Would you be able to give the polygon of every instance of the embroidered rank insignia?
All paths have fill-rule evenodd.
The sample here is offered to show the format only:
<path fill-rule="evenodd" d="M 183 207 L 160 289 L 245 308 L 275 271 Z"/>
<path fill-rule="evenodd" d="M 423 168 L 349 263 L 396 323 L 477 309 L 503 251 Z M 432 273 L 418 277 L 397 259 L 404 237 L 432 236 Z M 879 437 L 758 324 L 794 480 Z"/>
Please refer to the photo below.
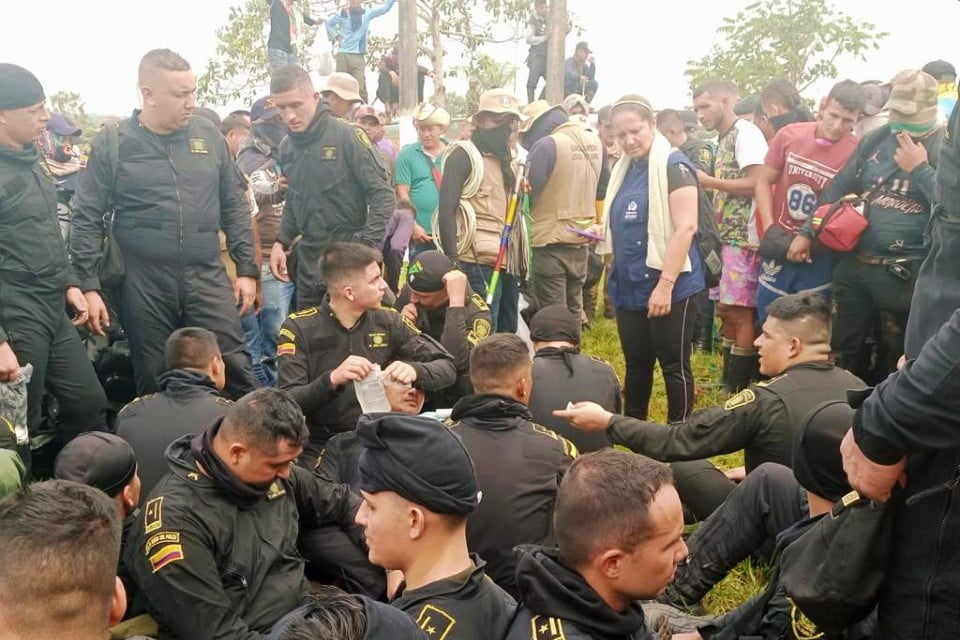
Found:
<path fill-rule="evenodd" d="M 473 303 L 476 307 L 482 311 L 489 311 L 489 307 L 486 303 L 484 299 L 480 294 L 473 293 L 470 298 Z"/>
<path fill-rule="evenodd" d="M 315 315 L 319 312 L 317 307 L 308 307 L 310 308 L 303 309 L 289 315 L 289 319 L 296 319 L 308 317 Z"/>
<path fill-rule="evenodd" d="M 745 389 L 728 399 L 724 405 L 724 410 L 731 411 L 746 406 L 752 403 L 756 400 L 755 392 L 750 389 Z"/>
<path fill-rule="evenodd" d="M 537 615 L 531 619 L 531 638 L 535 640 L 567 640 L 563 628 L 562 620 L 552 617 L 545 617 Z"/>
<path fill-rule="evenodd" d="M 337 147 L 333 146 L 324 146 L 321 151 L 321 155 L 322 159 L 327 160 L 336 160 L 338 155 Z"/>
<path fill-rule="evenodd" d="M 368 334 L 368 348 L 384 348 L 388 347 L 387 333 L 383 332 L 372 332 Z"/>
<path fill-rule="evenodd" d="M 296 337 L 294 333 L 288 329 L 282 327 L 279 332 L 279 336 L 287 338 L 291 341 L 295 341 Z"/>
<path fill-rule="evenodd" d="M 355 125 L 354 130 L 358 139 L 363 146 L 368 148 L 372 147 L 372 142 L 366 132 L 361 128 Z"/>
<path fill-rule="evenodd" d="M 162 505 L 163 497 L 158 497 L 148 501 L 144 508 L 144 529 L 145 533 L 151 533 L 162 527 Z"/>
<path fill-rule="evenodd" d="M 267 495 L 267 499 L 271 501 L 279 498 L 286 495 L 286 491 L 278 482 L 274 482 L 269 488 Z"/>
<path fill-rule="evenodd" d="M 427 604 L 421 610 L 416 620 L 416 622 L 429 638 L 437 640 L 446 640 L 452 630 L 456 624 L 456 619 L 446 612 L 431 604 Z"/>
<path fill-rule="evenodd" d="M 204 155 L 208 154 L 207 144 L 205 139 L 201 138 L 189 138 L 189 144 L 190 152 L 194 154 Z"/>
<path fill-rule="evenodd" d="M 286 343 L 282 343 L 277 346 L 277 356 L 291 356 L 296 355 L 296 347 L 295 343 L 288 342 Z"/>
<path fill-rule="evenodd" d="M 152 553 L 148 553 L 148 557 L 151 567 L 153 573 L 156 573 L 165 567 L 173 563 L 184 559 L 184 555 L 182 545 L 177 543 L 166 544 L 161 546 Z"/>
<path fill-rule="evenodd" d="M 405 326 L 416 334 L 419 335 L 421 332 L 414 322 L 409 319 L 408 317 L 401 315 L 401 321 Z"/>

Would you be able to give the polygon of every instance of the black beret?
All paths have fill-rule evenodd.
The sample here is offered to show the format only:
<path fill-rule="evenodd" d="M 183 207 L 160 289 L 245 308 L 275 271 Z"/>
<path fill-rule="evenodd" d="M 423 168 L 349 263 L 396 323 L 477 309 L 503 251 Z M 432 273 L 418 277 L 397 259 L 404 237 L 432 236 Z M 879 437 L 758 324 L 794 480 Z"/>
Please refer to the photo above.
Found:
<path fill-rule="evenodd" d="M 795 438 L 793 452 L 793 471 L 795 477 L 802 487 L 814 494 L 832 501 L 838 500 L 852 490 L 843 469 L 840 448 L 841 442 L 852 423 L 854 411 L 845 401 L 828 401 L 815 406 L 805 417 Z"/>
<path fill-rule="evenodd" d="M 44 90 L 38 79 L 29 71 L 17 65 L 4 63 L 0 65 L 0 110 L 14 110 L 33 106 L 46 101 Z"/>
<path fill-rule="evenodd" d="M 531 320 L 530 329 L 531 340 L 538 342 L 564 341 L 576 344 L 580 344 L 581 334 L 581 327 L 580 318 L 565 305 L 561 304 L 555 304 L 543 308 L 536 313 Z"/>
<path fill-rule="evenodd" d="M 454 263 L 445 255 L 438 251 L 432 250 L 418 254 L 417 258 L 409 265 L 407 273 L 407 281 L 411 289 L 423 293 L 436 292 L 445 289 L 443 279 L 446 274 L 455 269 Z"/>
<path fill-rule="evenodd" d="M 58 479 L 75 481 L 101 490 L 109 496 L 114 497 L 130 483 L 137 469 L 135 454 L 131 446 L 121 437 L 106 432 L 89 432 L 78 436 L 69 442 L 60 452 L 55 461 L 54 476 Z"/>
<path fill-rule="evenodd" d="M 478 481 L 472 461 L 460 438 L 447 427 L 433 419 L 396 413 L 361 415 L 357 428 L 358 439 L 362 447 L 359 462 L 360 488 L 369 493 L 391 491 L 438 514 L 467 515 L 479 505 Z"/>

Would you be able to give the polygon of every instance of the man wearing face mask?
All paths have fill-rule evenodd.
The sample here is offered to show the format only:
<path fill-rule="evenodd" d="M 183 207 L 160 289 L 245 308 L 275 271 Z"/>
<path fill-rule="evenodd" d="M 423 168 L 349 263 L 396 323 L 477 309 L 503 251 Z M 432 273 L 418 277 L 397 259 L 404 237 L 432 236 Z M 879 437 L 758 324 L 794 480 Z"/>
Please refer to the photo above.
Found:
<path fill-rule="evenodd" d="M 261 370 L 267 384 L 273 386 L 276 382 L 276 353 L 277 337 L 281 324 L 289 313 L 294 291 L 294 283 L 281 281 L 274 277 L 269 266 L 270 251 L 278 236 L 288 182 L 281 172 L 280 155 L 280 144 L 289 131 L 268 96 L 256 101 L 251 108 L 252 124 L 248 141 L 240 150 L 237 159 L 238 167 L 248 178 L 258 209 L 254 220 L 258 233 L 263 260 L 260 266 L 262 300 L 262 306 L 257 318 L 260 336 Z"/>
<path fill-rule="evenodd" d="M 458 262 L 468 277 L 472 290 L 485 295 L 499 250 L 508 202 L 517 178 L 513 170 L 509 139 L 521 116 L 518 99 L 505 89 L 492 89 L 480 96 L 478 112 L 472 118 L 475 128 L 470 140 L 448 145 L 443 166 L 443 178 L 439 193 L 438 221 L 440 242 L 444 253 Z M 519 296 L 519 284 L 507 264 L 491 307 L 493 331 L 515 332 L 517 327 Z M 458 235 L 458 221 L 460 217 L 475 221 L 475 232 Z"/>

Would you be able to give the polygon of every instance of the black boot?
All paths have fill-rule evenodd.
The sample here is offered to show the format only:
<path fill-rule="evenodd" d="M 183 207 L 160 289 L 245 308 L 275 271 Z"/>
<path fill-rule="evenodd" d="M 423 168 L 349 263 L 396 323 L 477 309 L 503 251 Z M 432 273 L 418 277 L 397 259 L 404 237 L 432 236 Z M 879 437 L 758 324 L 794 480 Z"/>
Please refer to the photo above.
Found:
<path fill-rule="evenodd" d="M 751 353 L 743 354 L 741 349 L 735 347 L 731 349 L 729 371 L 727 382 L 727 391 L 732 394 L 736 393 L 746 388 L 752 382 L 756 380 L 758 373 L 758 357 L 756 353 Z"/>
<path fill-rule="evenodd" d="M 725 388 L 729 386 L 730 366 L 730 354 L 733 343 L 734 342 L 724 337 L 722 340 L 720 349 L 722 357 L 722 373 L 720 381 L 720 385 Z"/>

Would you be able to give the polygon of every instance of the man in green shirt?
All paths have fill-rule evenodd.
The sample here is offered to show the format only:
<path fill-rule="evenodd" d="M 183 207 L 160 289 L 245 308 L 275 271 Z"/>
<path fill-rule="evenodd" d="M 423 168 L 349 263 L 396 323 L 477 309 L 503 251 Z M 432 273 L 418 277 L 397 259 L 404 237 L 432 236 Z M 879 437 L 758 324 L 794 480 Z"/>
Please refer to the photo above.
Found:
<path fill-rule="evenodd" d="M 432 219 L 438 205 L 443 156 L 446 146 L 443 136 L 450 124 L 450 115 L 445 109 L 424 103 L 413 113 L 418 135 L 418 141 L 403 148 L 397 157 L 394 180 L 398 201 L 410 200 L 416 208 L 416 222 L 409 247 L 411 262 L 420 252 L 439 249 L 433 238 Z"/>

